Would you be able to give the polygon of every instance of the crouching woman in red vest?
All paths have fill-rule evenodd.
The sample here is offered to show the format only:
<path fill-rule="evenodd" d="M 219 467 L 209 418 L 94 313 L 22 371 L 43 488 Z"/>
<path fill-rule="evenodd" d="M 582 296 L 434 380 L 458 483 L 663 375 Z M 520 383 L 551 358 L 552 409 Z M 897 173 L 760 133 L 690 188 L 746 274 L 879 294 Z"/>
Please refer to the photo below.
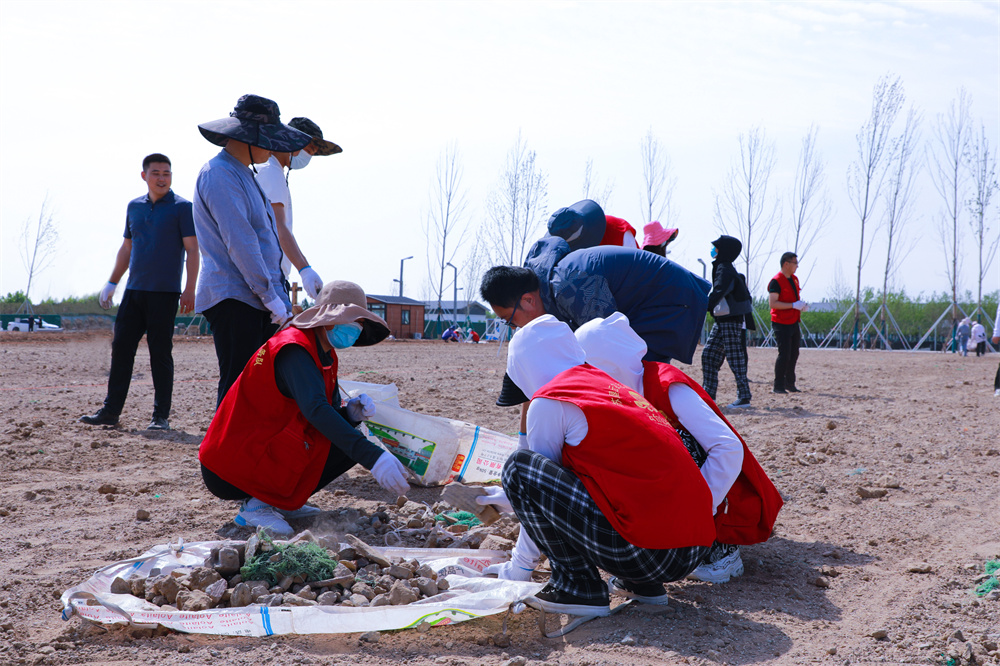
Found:
<path fill-rule="evenodd" d="M 783 503 L 780 495 L 737 431 L 731 425 L 705 390 L 679 369 L 669 364 L 643 361 L 646 345 L 629 326 L 627 318 L 619 312 L 605 319 L 594 319 L 577 329 L 574 334 L 587 356 L 587 362 L 638 392 L 665 417 L 681 438 L 712 492 L 717 540 L 701 564 L 687 577 L 713 583 L 725 583 L 732 577 L 742 575 L 744 568 L 738 546 L 764 542 L 769 538 L 778 513 Z"/>
<path fill-rule="evenodd" d="M 525 602 L 544 611 L 604 617 L 610 613 L 609 591 L 598 570 L 607 570 L 623 582 L 630 593 L 657 604 L 667 600 L 661 583 L 681 579 L 697 567 L 715 539 L 712 493 L 676 431 L 639 393 L 585 362 L 586 356 L 569 327 L 548 314 L 526 323 L 511 340 L 507 370 L 513 382 L 532 398 L 527 414 L 527 450 L 519 450 L 509 457 L 502 472 L 503 490 L 527 537 L 549 558 L 552 572 L 549 584 Z"/>
<path fill-rule="evenodd" d="M 394 456 L 368 441 L 354 426 L 375 414 L 374 402 L 364 394 L 342 405 L 337 385 L 337 349 L 376 344 L 388 336 L 389 330 L 384 320 L 366 309 L 366 295 L 357 284 L 337 280 L 323 286 L 315 305 L 291 319 L 290 326 L 276 334 L 257 351 L 223 399 L 200 447 L 199 455 L 205 487 L 217 498 L 242 502 L 235 521 L 238 525 L 262 527 L 281 537 L 293 534 L 287 520 L 319 513 L 319 509 L 305 504 L 309 497 L 355 465 L 360 464 L 371 471 L 378 483 L 398 497 L 409 490 L 404 466 Z"/>

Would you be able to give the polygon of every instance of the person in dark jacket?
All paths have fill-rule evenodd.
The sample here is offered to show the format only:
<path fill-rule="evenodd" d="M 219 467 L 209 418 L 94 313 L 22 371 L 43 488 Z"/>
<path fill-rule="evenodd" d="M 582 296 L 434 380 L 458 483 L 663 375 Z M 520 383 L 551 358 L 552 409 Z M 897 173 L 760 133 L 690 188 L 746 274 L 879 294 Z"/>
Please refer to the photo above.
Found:
<path fill-rule="evenodd" d="M 733 266 L 742 249 L 742 243 L 734 237 L 723 235 L 713 241 L 712 255 L 714 259 L 712 266 L 713 286 L 706 305 L 715 320 L 702 354 L 703 387 L 710 397 L 715 401 L 718 385 L 718 374 L 723 361 L 727 360 L 734 375 L 737 387 L 737 400 L 730 404 L 731 408 L 750 407 L 751 393 L 748 378 L 748 360 L 746 346 L 745 316 L 752 311 L 752 299 L 744 279 Z"/>

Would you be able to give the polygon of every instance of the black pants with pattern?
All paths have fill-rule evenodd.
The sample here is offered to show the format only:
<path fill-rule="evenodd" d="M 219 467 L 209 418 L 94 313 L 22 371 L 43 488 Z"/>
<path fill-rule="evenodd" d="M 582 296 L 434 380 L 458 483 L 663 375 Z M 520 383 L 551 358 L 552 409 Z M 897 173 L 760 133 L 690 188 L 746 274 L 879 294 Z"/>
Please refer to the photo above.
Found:
<path fill-rule="evenodd" d="M 702 354 L 703 387 L 710 397 L 715 401 L 718 385 L 718 374 L 723 362 L 728 361 L 736 382 L 738 399 L 751 400 L 751 393 L 748 377 L 748 360 L 745 333 L 742 321 L 718 321 L 714 323 Z"/>
<path fill-rule="evenodd" d="M 598 570 L 602 569 L 627 581 L 642 583 L 662 583 L 681 579 L 695 569 L 709 551 L 709 546 L 696 546 L 672 549 L 645 549 L 631 544 L 615 530 L 593 500 L 579 478 L 571 471 L 537 453 L 521 449 L 512 454 L 505 463 L 502 474 L 503 486 L 522 527 L 549 559 L 552 572 L 550 583 L 557 590 L 583 598 L 606 601 L 609 594 Z"/>

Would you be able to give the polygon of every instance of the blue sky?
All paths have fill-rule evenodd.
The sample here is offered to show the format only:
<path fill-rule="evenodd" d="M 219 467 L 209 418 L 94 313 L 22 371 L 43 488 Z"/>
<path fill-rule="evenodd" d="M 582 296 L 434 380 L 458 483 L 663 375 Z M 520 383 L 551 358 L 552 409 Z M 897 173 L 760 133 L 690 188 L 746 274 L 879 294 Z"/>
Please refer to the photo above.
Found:
<path fill-rule="evenodd" d="M 436 158 L 454 140 L 461 151 L 469 209 L 466 222 L 475 230 L 485 215 L 483 203 L 519 130 L 548 176 L 549 211 L 581 199 L 584 165 L 592 158 L 597 181 L 614 181 L 609 212 L 642 227 L 640 141 L 650 127 L 673 159 L 677 239 L 671 258 L 698 273 L 719 230 L 713 220 L 714 200 L 738 151 L 737 136 L 757 125 L 765 128 L 777 151 L 770 189 L 780 196 L 791 187 L 801 137 L 815 123 L 834 212 L 829 228 L 800 268 L 807 300 L 822 300 L 838 281 L 853 286 L 859 226 L 846 194 L 846 170 L 854 155 L 854 136 L 870 109 L 872 85 L 886 72 L 901 76 L 909 100 L 924 113 L 923 138 L 963 85 L 972 97 L 973 122 L 984 123 L 994 147 L 1000 142 L 1000 2 L 542 2 L 470 3 L 314 2 L 78 2 L 5 0 L 0 15 L 0 294 L 24 288 L 27 276 L 16 251 L 21 225 L 49 196 L 61 234 L 55 265 L 40 276 L 31 294 L 36 299 L 98 292 L 110 272 L 121 237 L 126 203 L 146 190 L 138 175 L 144 154 L 164 151 L 174 162 L 174 191 L 190 200 L 198 169 L 218 150 L 199 135 L 196 124 L 226 116 L 241 94 L 252 92 L 278 101 L 285 119 L 305 114 L 345 150 L 291 175 L 296 236 L 323 279 L 353 279 L 371 293 L 391 293 L 401 257 L 417 255 L 406 264 L 406 296 L 425 297 L 425 241 L 422 231 Z M 935 228 L 941 202 L 925 172 L 910 233 L 920 241 L 899 272 L 896 285 L 913 294 L 946 291 L 945 264 Z M 865 285 L 881 284 L 878 237 L 862 278 Z M 959 287 L 975 290 L 970 241 Z M 985 290 L 1000 287 L 1000 262 L 994 262 Z M 998 198 L 990 213 L 997 230 Z"/>

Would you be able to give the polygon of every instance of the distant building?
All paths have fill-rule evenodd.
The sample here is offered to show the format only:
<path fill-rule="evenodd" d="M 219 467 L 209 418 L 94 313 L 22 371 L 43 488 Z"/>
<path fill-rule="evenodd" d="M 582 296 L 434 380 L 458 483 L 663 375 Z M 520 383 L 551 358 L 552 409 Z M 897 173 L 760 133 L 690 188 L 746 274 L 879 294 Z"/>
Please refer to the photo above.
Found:
<path fill-rule="evenodd" d="M 367 294 L 367 301 L 368 309 L 383 318 L 389 326 L 391 335 L 398 339 L 421 338 L 424 327 L 424 315 L 425 307 L 424 303 L 405 297 Z"/>
<path fill-rule="evenodd" d="M 425 337 L 429 338 L 435 335 L 440 335 L 444 328 L 456 323 L 464 328 L 471 325 L 481 336 L 486 329 L 486 315 L 492 311 L 478 301 L 442 299 L 441 303 L 440 316 L 440 324 L 438 324 L 439 312 L 437 301 L 424 301 L 425 311 Z M 457 310 L 457 323 L 455 316 Z"/>

